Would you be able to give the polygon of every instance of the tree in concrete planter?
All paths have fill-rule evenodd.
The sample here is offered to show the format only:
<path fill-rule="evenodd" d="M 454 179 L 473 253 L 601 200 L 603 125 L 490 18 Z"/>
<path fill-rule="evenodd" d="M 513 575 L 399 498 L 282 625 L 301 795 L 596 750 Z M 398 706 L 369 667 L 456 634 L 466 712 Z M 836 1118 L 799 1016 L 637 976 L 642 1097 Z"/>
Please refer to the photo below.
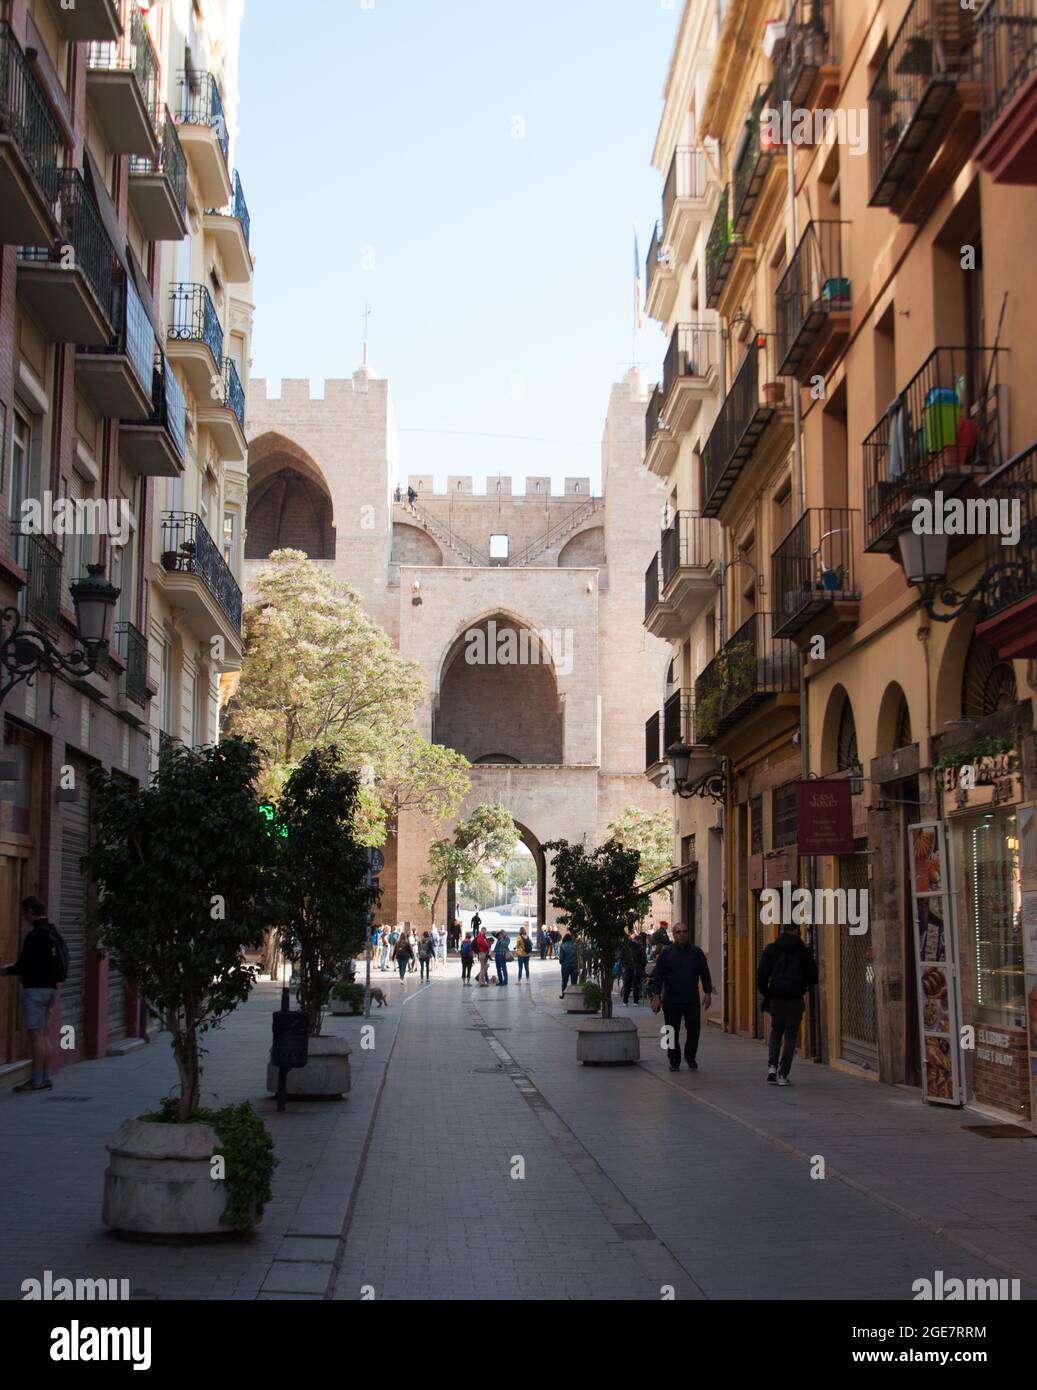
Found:
<path fill-rule="evenodd" d="M 343 753 L 335 746 L 314 747 L 288 777 L 276 809 L 281 838 L 277 864 L 277 897 L 284 953 L 300 970 L 299 1006 L 309 1014 L 309 1035 L 318 1037 L 333 988 L 345 975 L 348 964 L 364 946 L 367 911 L 377 898 L 377 891 L 366 887 L 367 855 L 356 827 L 360 777 L 344 765 Z"/>
<path fill-rule="evenodd" d="M 589 853 L 583 845 L 561 840 L 544 843 L 543 850 L 552 855 L 553 873 L 552 903 L 559 911 L 559 919 L 589 951 L 600 990 L 601 1018 L 612 1018 L 612 986 L 614 966 L 627 934 L 648 912 L 651 899 L 637 888 L 641 865 L 641 854 L 637 849 L 623 846 L 613 838 Z"/>
<path fill-rule="evenodd" d="M 164 755 L 148 786 L 138 790 L 97 770 L 91 776 L 96 828 L 95 843 L 81 863 L 100 888 L 92 923 L 101 949 L 110 954 L 123 976 L 136 981 L 145 1002 L 169 1030 L 181 1082 L 175 1118 L 185 1124 L 199 1108 L 201 1069 L 200 1037 L 249 996 L 254 973 L 244 960 L 245 950 L 259 948 L 272 918 L 268 879 L 277 850 L 260 813 L 256 785 L 260 762 L 254 745 L 237 738 L 197 751 L 174 744 Z"/>

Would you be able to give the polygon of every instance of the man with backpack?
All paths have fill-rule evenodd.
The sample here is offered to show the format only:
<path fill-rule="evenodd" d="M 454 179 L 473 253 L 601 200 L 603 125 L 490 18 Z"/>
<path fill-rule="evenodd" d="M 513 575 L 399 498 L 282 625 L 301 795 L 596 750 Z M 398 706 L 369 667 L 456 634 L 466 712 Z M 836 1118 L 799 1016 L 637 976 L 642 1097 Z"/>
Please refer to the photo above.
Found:
<path fill-rule="evenodd" d="M 471 985 L 471 975 L 473 963 L 474 946 L 471 933 L 467 932 L 460 946 L 460 953 L 462 968 L 462 985 Z"/>
<path fill-rule="evenodd" d="M 2 974 L 20 976 L 23 989 L 25 1025 L 28 1033 L 32 1065 L 30 1078 L 13 1089 L 17 1094 L 54 1089 L 49 1073 L 51 1047 L 48 1032 L 49 1015 L 56 998 L 57 986 L 67 978 L 69 955 L 65 941 L 56 928 L 47 920 L 45 904 L 38 897 L 30 896 L 22 900 L 22 913 L 30 925 L 17 961 L 2 968 Z"/>
<path fill-rule="evenodd" d="M 758 988 L 763 997 L 761 1009 L 771 1014 L 767 1082 L 781 1086 L 790 1085 L 789 1075 L 805 1007 L 804 996 L 818 981 L 818 969 L 812 953 L 803 941 L 795 924 L 786 924 L 777 939 L 765 947 L 761 956 L 757 976 Z"/>
<path fill-rule="evenodd" d="M 393 948 L 393 960 L 399 970 L 400 980 L 403 982 L 408 969 L 415 959 L 415 951 L 411 944 L 409 937 L 406 933 L 402 932 L 398 934 L 397 940 Z"/>

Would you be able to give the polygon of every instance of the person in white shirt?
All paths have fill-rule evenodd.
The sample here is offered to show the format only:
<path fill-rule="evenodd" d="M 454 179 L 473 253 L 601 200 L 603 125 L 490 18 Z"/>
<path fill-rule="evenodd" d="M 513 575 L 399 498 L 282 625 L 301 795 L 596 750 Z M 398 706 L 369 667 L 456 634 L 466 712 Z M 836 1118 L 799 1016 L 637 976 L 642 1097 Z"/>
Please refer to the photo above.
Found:
<path fill-rule="evenodd" d="M 417 970 L 418 950 L 418 938 L 416 933 L 409 923 L 407 926 L 407 933 L 409 942 L 413 952 L 413 956 L 408 968 L 409 973 L 413 973 Z"/>
<path fill-rule="evenodd" d="M 430 970 L 432 964 L 438 961 L 439 957 L 440 937 L 440 931 L 433 923 L 430 933 L 430 940 L 432 947 L 432 952 L 430 964 Z"/>

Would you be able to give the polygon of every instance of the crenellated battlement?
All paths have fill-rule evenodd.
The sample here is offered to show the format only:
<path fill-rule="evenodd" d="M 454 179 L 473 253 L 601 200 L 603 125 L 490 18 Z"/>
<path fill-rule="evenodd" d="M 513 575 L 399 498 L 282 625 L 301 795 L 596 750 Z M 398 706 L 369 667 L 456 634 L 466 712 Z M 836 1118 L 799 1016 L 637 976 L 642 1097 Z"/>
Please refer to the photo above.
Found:
<path fill-rule="evenodd" d="M 484 485 L 477 492 L 471 475 L 449 475 L 446 486 L 437 488 L 432 475 L 409 474 L 401 483 L 402 488 L 412 487 L 421 498 L 432 499 L 458 498 L 491 499 L 506 498 L 547 499 L 581 501 L 593 496 L 590 477 L 566 477 L 562 493 L 553 491 L 550 477 L 526 476 L 524 490 L 515 490 L 511 476 L 487 476 Z"/>

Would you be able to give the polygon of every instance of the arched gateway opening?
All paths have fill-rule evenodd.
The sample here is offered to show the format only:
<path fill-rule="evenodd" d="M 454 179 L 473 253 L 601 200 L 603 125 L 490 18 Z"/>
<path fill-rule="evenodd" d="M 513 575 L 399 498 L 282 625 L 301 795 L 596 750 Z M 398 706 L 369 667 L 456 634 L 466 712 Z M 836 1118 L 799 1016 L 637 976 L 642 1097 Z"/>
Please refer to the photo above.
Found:
<path fill-rule="evenodd" d="M 466 931 L 472 915 L 477 909 L 486 928 L 505 927 L 514 937 L 520 926 L 527 926 L 535 944 L 537 926 L 546 920 L 546 860 L 540 842 L 528 827 L 516 821 L 521 840 L 518 851 L 500 875 L 487 876 L 488 882 L 462 883 L 451 881 L 447 888 L 447 920 L 460 919 Z"/>

